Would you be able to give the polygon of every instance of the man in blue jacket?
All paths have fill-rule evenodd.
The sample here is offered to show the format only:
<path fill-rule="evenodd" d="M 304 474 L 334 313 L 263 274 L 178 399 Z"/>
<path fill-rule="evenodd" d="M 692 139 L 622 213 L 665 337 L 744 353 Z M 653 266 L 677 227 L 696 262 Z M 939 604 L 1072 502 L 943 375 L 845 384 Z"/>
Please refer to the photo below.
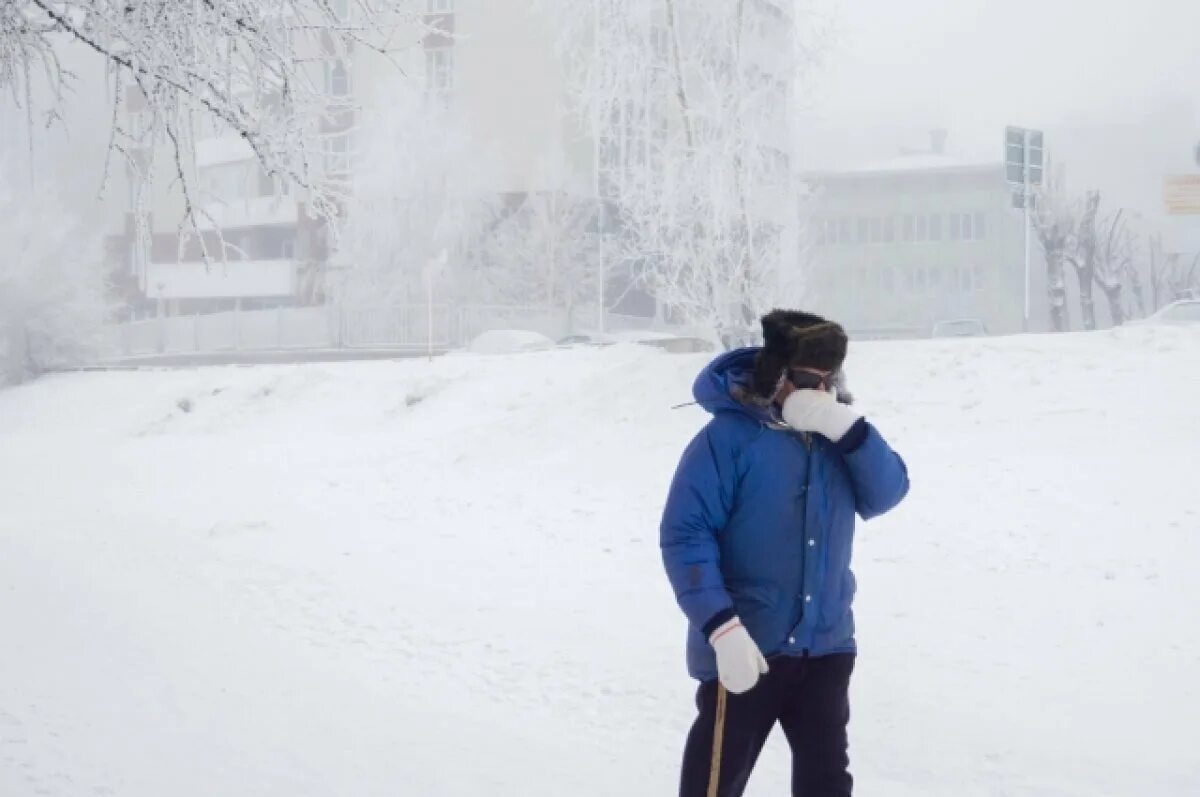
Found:
<path fill-rule="evenodd" d="M 775 310 L 763 318 L 764 347 L 730 351 L 713 361 L 694 382 L 695 400 L 714 416 L 684 452 L 669 493 L 661 526 L 661 548 L 666 571 L 689 624 L 687 659 L 690 674 L 701 682 L 697 698 L 699 714 L 686 742 L 680 797 L 739 797 L 770 731 L 779 722 L 793 752 L 792 792 L 795 797 L 848 797 L 853 792 L 847 751 L 848 689 L 856 652 L 852 611 L 855 583 L 850 564 L 856 514 L 866 520 L 891 510 L 906 496 L 909 485 L 905 464 L 839 390 L 848 337 L 839 325 L 807 313 Z"/>

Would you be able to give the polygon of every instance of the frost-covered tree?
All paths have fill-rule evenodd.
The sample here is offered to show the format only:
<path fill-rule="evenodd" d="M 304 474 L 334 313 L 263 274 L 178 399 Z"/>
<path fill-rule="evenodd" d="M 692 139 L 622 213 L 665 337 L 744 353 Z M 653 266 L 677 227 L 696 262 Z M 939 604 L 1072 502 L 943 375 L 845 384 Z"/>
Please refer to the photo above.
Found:
<path fill-rule="evenodd" d="M 199 231 L 204 216 L 202 196 L 189 164 L 199 126 L 226 131 L 243 141 L 268 175 L 301 188 L 315 214 L 336 217 L 341 197 L 338 184 L 324 179 L 319 164 L 324 123 L 346 110 L 340 98 L 326 95 L 322 69 L 329 58 L 348 58 L 375 54 L 389 57 L 398 49 L 419 42 L 423 19 L 405 4 L 384 0 L 6 0 L 0 4 L 0 91 L 7 91 L 34 116 L 53 122 L 69 99 L 76 76 L 62 66 L 61 47 L 80 47 L 95 53 L 108 72 L 113 111 L 109 154 L 123 159 L 142 184 L 161 174 L 177 183 L 184 200 L 183 230 Z M 50 97 L 48 107 L 36 108 L 34 84 Z M 157 163 L 160 149 L 168 155 L 166 163 Z"/>
<path fill-rule="evenodd" d="M 597 294 L 597 281 L 601 274 L 597 236 L 600 215 L 598 203 L 588 191 L 582 189 L 562 149 L 557 147 L 546 154 L 532 176 L 531 191 L 511 196 L 497 206 L 497 211 L 474 261 L 477 277 L 472 283 L 483 288 L 483 292 L 472 291 L 469 298 L 491 302 L 533 305 L 571 312 L 584 303 L 593 301 Z"/>
<path fill-rule="evenodd" d="M 557 0 L 551 4 L 562 33 L 560 45 L 568 66 L 569 91 L 580 125 L 595 142 L 596 193 L 613 207 L 615 218 L 605 220 L 623 261 L 638 273 L 646 287 L 676 319 L 707 327 L 724 339 L 744 335 L 767 306 L 794 298 L 782 295 L 786 275 L 798 268 L 798 192 L 790 164 L 792 77 L 797 67 L 792 3 L 673 0 L 650 4 L 632 0 Z"/>
<path fill-rule="evenodd" d="M 1127 282 L 1137 291 L 1141 291 L 1133 264 L 1135 253 L 1135 236 L 1128 225 L 1128 217 L 1122 208 L 1102 218 L 1097 224 L 1094 278 L 1106 297 L 1113 326 L 1123 325 L 1129 316 L 1124 289 Z"/>
<path fill-rule="evenodd" d="M 488 298 L 507 303 L 531 304 L 564 309 L 569 313 L 596 295 L 596 279 L 599 272 L 598 248 L 594 242 L 598 209 L 594 199 L 561 190 L 534 191 L 521 197 L 515 207 L 502 211 L 486 235 L 480 268 L 493 296 Z"/>
<path fill-rule="evenodd" d="M 1150 238 L 1147 246 L 1149 262 L 1149 279 L 1152 298 L 1152 307 L 1156 311 L 1167 304 L 1185 298 L 1200 298 L 1200 254 L 1191 257 L 1165 252 L 1161 235 L 1155 235 Z"/>
<path fill-rule="evenodd" d="M 1044 256 L 1047 268 L 1047 283 L 1051 328 L 1054 332 L 1066 332 L 1070 327 L 1065 266 L 1076 234 L 1077 221 L 1075 208 L 1063 189 L 1061 175 L 1050 180 L 1035 192 L 1030 215 L 1030 222 Z"/>
<path fill-rule="evenodd" d="M 20 201 L 3 199 L 4 191 L 0 190 L 0 272 L 0 384 L 23 381 L 53 368 L 86 362 L 96 351 L 107 314 L 105 273 L 102 264 L 101 235 L 61 212 L 62 203 L 51 195 L 22 193 Z"/>
<path fill-rule="evenodd" d="M 1047 263 L 1052 330 L 1060 332 L 1070 329 L 1067 301 L 1066 265 L 1070 265 L 1077 278 L 1083 329 L 1096 329 L 1094 288 L 1098 287 L 1104 293 L 1113 326 L 1122 325 L 1137 313 L 1144 315 L 1160 306 L 1169 274 L 1179 277 L 1178 261 L 1163 255 L 1161 238 L 1139 233 L 1126 210 L 1103 211 L 1100 191 L 1088 191 L 1080 198 L 1068 198 L 1060 176 L 1037 189 L 1030 220 Z M 1151 294 L 1148 298 L 1139 265 L 1147 261 L 1149 268 L 1147 279 Z"/>
<path fill-rule="evenodd" d="M 1074 267 L 1078 283 L 1082 323 L 1084 330 L 1096 330 L 1096 325 L 1093 286 L 1096 274 L 1096 263 L 1100 248 L 1098 228 L 1098 217 L 1101 197 L 1099 191 L 1090 191 L 1086 194 L 1083 210 L 1079 220 L 1076 237 L 1076 245 L 1067 253 L 1067 259 Z"/>
<path fill-rule="evenodd" d="M 334 291 L 342 300 L 357 304 L 409 303 L 423 301 L 428 266 L 445 252 L 447 273 L 439 274 L 443 290 L 454 290 L 463 260 L 477 251 L 496 220 L 495 200 L 486 193 L 491 159 L 452 111 L 431 100 L 399 78 L 383 85 L 365 110 L 357 132 L 356 162 L 346 213 L 347 219 L 338 250 Z"/>

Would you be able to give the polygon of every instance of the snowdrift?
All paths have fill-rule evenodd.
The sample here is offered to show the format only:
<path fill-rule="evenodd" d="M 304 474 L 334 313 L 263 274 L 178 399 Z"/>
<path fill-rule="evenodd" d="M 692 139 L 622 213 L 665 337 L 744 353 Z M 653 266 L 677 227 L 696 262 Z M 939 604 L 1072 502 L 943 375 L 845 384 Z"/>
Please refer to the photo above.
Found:
<path fill-rule="evenodd" d="M 707 357 L 620 346 L 421 361 L 60 375 L 0 395 L 0 794 L 143 797 L 398 795 L 604 796 L 674 794 L 679 751 L 693 709 L 683 662 L 683 623 L 660 569 L 656 535 L 662 497 L 681 449 L 706 418 L 690 401 L 690 382 Z M 1200 538 L 1196 453 L 1200 448 L 1200 332 L 1142 328 L 1097 335 L 854 345 L 847 372 L 858 401 L 909 462 L 915 489 L 901 511 L 860 527 L 856 555 L 861 654 L 853 692 L 852 757 L 861 792 L 899 797 L 1199 794 L 1200 626 L 1196 619 Z M 789 771 L 781 739 L 772 740 L 749 794 L 785 794 Z"/>

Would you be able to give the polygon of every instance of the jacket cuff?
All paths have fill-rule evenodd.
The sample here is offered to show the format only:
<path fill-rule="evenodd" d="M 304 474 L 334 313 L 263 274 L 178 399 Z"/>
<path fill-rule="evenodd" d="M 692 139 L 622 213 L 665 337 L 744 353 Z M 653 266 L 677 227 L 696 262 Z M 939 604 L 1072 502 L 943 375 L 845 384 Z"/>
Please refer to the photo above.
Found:
<path fill-rule="evenodd" d="M 868 435 L 868 425 L 865 418 L 859 418 L 835 445 L 841 454 L 848 454 L 852 453 L 862 446 L 866 440 Z"/>
<path fill-rule="evenodd" d="M 707 640 L 718 628 L 737 616 L 734 608 L 728 608 L 720 611 L 707 621 L 701 628 L 702 633 Z"/>

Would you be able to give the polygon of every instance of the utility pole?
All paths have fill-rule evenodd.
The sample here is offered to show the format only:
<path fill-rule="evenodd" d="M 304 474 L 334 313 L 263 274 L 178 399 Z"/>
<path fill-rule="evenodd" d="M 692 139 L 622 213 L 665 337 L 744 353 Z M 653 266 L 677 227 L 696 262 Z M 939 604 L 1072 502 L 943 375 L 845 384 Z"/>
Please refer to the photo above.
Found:
<path fill-rule="evenodd" d="M 1005 132 L 1006 164 L 1006 178 L 1012 188 L 1014 207 L 1022 209 L 1023 237 L 1023 294 L 1022 327 L 1024 332 L 1030 332 L 1031 310 L 1031 289 L 1032 269 L 1031 246 L 1032 240 L 1030 210 L 1034 202 L 1034 187 L 1043 183 L 1044 161 L 1044 135 L 1042 131 L 1009 126 Z"/>
<path fill-rule="evenodd" d="M 605 237 L 607 225 L 606 202 L 602 192 L 601 169 L 601 117 L 599 103 L 595 103 L 593 115 L 593 162 L 594 192 L 597 203 L 596 227 L 597 235 L 597 332 L 602 335 L 605 329 L 606 300 L 605 296 L 606 270 L 606 246 Z M 590 57 L 594 60 L 598 60 L 600 56 L 600 36 L 601 32 L 600 5 L 598 0 L 593 0 L 593 39 Z"/>
<path fill-rule="evenodd" d="M 601 196 L 598 213 L 598 265 L 597 274 L 598 316 L 597 329 L 601 335 L 605 332 L 606 322 L 605 318 L 606 312 L 606 235 L 607 221 L 606 202 Z"/>
<path fill-rule="evenodd" d="M 1027 334 L 1030 330 L 1031 302 L 1031 245 L 1030 222 L 1030 206 L 1032 202 L 1032 195 L 1030 181 L 1030 163 L 1027 156 L 1024 160 L 1022 192 L 1023 196 L 1023 228 L 1024 242 L 1023 255 L 1024 259 L 1023 286 L 1024 295 L 1023 304 L 1023 332 Z M 1027 155 L 1029 151 L 1031 130 L 1024 130 L 1024 150 Z"/>
<path fill-rule="evenodd" d="M 448 260 L 448 253 L 446 249 L 442 249 L 435 257 L 429 259 L 425 265 L 424 274 L 426 285 L 427 354 L 429 362 L 432 362 L 434 355 L 434 339 L 435 331 L 434 314 L 435 310 L 434 301 L 434 282 L 437 277 L 444 269 Z"/>

